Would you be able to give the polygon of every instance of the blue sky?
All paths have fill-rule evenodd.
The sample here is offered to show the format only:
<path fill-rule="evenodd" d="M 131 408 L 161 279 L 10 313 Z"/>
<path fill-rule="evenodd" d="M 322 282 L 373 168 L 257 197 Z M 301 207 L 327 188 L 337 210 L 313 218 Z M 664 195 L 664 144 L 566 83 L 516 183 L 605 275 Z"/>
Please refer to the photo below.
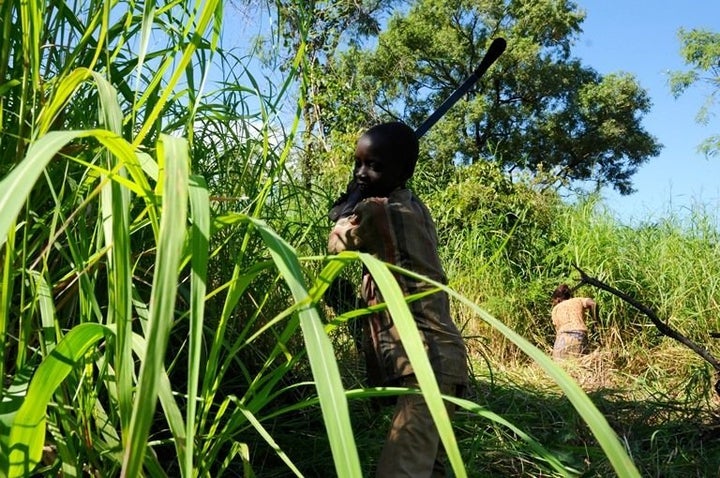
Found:
<path fill-rule="evenodd" d="M 687 69 L 680 55 L 681 46 L 676 34 L 680 27 L 687 29 L 702 28 L 720 33 L 720 0 L 575 0 L 587 14 L 582 34 L 573 52 L 585 64 L 604 74 L 623 71 L 634 75 L 642 87 L 646 89 L 653 103 L 653 109 L 643 119 L 644 128 L 665 146 L 659 156 L 651 159 L 639 169 L 633 180 L 637 193 L 623 197 L 612 191 L 604 191 L 605 204 L 622 222 L 631 225 L 666 217 L 671 213 L 684 216 L 691 206 L 702 204 L 716 218 L 720 210 L 720 157 L 708 158 L 697 152 L 697 147 L 702 140 L 714 134 L 720 134 L 720 103 L 714 107 L 715 116 L 707 127 L 695 123 L 695 116 L 710 91 L 709 87 L 693 87 L 677 100 L 671 95 L 666 71 Z"/>

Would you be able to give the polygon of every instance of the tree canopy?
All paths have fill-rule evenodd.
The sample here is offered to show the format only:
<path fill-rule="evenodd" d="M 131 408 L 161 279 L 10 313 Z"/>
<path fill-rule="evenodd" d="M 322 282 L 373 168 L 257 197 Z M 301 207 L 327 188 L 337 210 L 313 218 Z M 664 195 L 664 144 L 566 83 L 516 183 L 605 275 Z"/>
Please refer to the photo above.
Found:
<path fill-rule="evenodd" d="M 699 84 L 706 84 L 711 88 L 705 103 L 698 112 L 696 119 L 700 124 L 707 124 L 717 103 L 717 96 L 720 92 L 720 33 L 713 32 L 701 29 L 694 29 L 690 30 L 680 29 L 678 36 L 682 45 L 681 54 L 684 60 L 692 69 L 685 71 L 678 71 L 670 73 L 670 85 L 673 93 L 677 98 L 690 87 Z M 709 156 L 720 154 L 720 133 L 706 139 L 700 146 L 700 150 Z"/>
<path fill-rule="evenodd" d="M 494 37 L 505 37 L 508 49 L 462 101 L 455 105 L 423 140 L 424 154 L 437 161 L 455 164 L 492 160 L 508 172 L 550 173 L 556 184 L 593 183 L 598 187 L 611 186 L 623 194 L 633 193 L 632 178 L 639 166 L 660 153 L 661 145 L 641 126 L 642 117 L 650 110 L 651 100 L 631 74 L 601 75 L 572 56 L 572 46 L 581 30 L 584 14 L 573 2 L 552 0 L 419 0 L 398 10 L 389 20 L 375 42 L 353 44 L 331 56 L 315 73 L 324 75 L 320 86 L 309 97 L 317 130 L 325 138 L 332 132 L 353 132 L 382 119 L 399 118 L 416 127 L 472 73 Z"/>

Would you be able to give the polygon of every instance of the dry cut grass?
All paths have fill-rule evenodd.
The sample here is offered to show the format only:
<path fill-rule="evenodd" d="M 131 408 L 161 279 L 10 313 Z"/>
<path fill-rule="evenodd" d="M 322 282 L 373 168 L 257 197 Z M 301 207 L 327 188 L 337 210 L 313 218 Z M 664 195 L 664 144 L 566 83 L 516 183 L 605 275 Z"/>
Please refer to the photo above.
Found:
<path fill-rule="evenodd" d="M 561 362 L 564 369 L 587 393 L 621 439 L 643 476 L 670 476 L 677 477 L 718 476 L 720 460 L 720 399 L 713 389 L 714 381 L 710 368 L 696 355 L 683 346 L 668 339 L 649 350 L 644 348 L 610 349 L 597 348 L 585 357 Z M 513 362 L 482 365 L 476 371 L 477 381 L 472 391 L 476 400 L 533 435 L 549 449 L 556 451 L 577 474 L 583 476 L 613 476 L 594 439 L 558 388 L 535 363 L 518 360 Z M 464 443 L 473 442 L 478 457 L 470 462 L 480 463 L 491 455 L 493 464 L 479 467 L 476 476 L 480 477 L 511 473 L 515 476 L 548 476 L 520 446 L 513 453 L 506 436 L 499 441 L 498 436 L 504 435 L 465 422 L 463 426 L 467 434 Z M 495 452 L 502 442 L 507 453 L 499 455 Z"/>

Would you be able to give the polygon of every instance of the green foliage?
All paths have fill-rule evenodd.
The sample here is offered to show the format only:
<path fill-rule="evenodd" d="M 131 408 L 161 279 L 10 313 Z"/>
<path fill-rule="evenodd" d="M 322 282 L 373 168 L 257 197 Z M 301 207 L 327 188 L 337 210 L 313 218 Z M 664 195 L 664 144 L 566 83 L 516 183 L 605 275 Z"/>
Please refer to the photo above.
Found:
<path fill-rule="evenodd" d="M 439 228 L 442 243 L 448 245 L 445 249 L 445 259 L 453 285 L 473 297 L 483 301 L 498 294 L 498 300 L 509 286 L 527 287 L 532 284 L 538 271 L 552 270 L 562 263 L 555 252 L 566 240 L 566 232 L 556 223 L 563 212 L 560 198 L 554 191 L 541 188 L 537 182 L 529 179 L 513 182 L 493 163 L 479 163 L 455 169 L 454 177 L 442 188 L 428 194 L 427 199 Z M 501 300 L 510 310 L 519 304 Z M 519 325 L 514 319 L 510 324 Z"/>
<path fill-rule="evenodd" d="M 609 221 L 590 217 L 574 219 L 588 225 L 584 230 L 575 226 L 572 239 L 575 244 L 572 253 L 579 263 L 594 264 L 592 267 L 600 277 L 650 305 L 658 314 L 682 332 L 702 343 L 709 342 L 709 332 L 717 328 L 707 312 L 713 309 L 719 291 L 713 278 L 714 272 L 720 265 L 717 259 L 718 237 L 717 225 L 698 209 L 691 217 L 683 222 L 679 218 L 671 216 L 655 223 L 648 223 L 635 229 L 621 228 Z M 617 329 L 617 334 L 625 340 L 647 340 L 651 338 L 645 335 L 633 335 L 638 323 L 647 325 L 647 321 L 616 299 L 612 299 L 612 305 L 603 322 L 610 330 Z"/>
<path fill-rule="evenodd" d="M 286 364 L 265 374 L 260 367 L 237 362 L 240 350 L 253 348 L 258 321 L 252 319 L 240 324 L 237 334 L 226 337 L 227 322 L 243 317 L 234 307 L 241 298 L 253 305 L 247 286 L 261 274 L 273 277 L 267 247 L 252 229 L 247 215 L 221 216 L 230 202 L 260 215 L 288 159 L 291 142 L 279 141 L 271 133 L 280 98 L 265 98 L 251 76 L 247 87 L 231 85 L 203 99 L 197 76 L 206 74 L 217 48 L 222 14 L 219 3 L 207 3 L 197 10 L 178 4 L 158 11 L 150 4 L 50 4 L 46 11 L 41 5 L 6 1 L 3 5 L 3 79 L 10 78 L 2 92 L 2 165 L 4 173 L 2 202 L 3 284 L 0 316 L 2 424 L 0 439 L 4 452 L 14 450 L 2 473 L 27 474 L 38 462 L 43 445 L 48 443 L 50 463 L 37 469 L 42 473 L 126 475 L 218 475 L 233 463 L 244 462 L 250 471 L 248 449 L 237 438 L 243 430 L 261 428 L 255 415 L 276 393 L 283 375 L 293 368 Z M 245 405 L 237 407 L 218 390 L 228 369 L 247 383 L 234 391 L 244 395 Z M 16 432 L 30 408 L 44 418 L 32 439 Z M 204 180 L 188 173 L 189 165 L 207 175 L 217 204 L 211 231 L 210 194 Z M 244 354 L 273 363 L 286 347 L 276 347 Z M 102 342 L 80 332 L 92 324 L 113 329 Z M 43 53 L 38 31 L 62 45 L 57 55 Z M 280 321 L 279 337 L 292 338 L 299 322 Z M 249 316 L 273 315 L 288 308 L 284 303 L 267 313 L 259 302 Z M 210 298 L 223 296 L 219 313 L 205 326 L 204 313 L 216 311 Z M 56 381 L 29 382 L 34 369 L 51 374 Z M 248 95 L 255 93 L 260 100 L 259 113 L 248 114 Z M 65 354 L 65 337 L 80 337 L 82 345 Z M 277 289 L 272 279 L 256 287 L 268 295 Z M 229 240 L 237 240 L 234 257 L 221 253 Z M 243 71 L 243 66 L 229 53 L 222 60 Z M 207 277 L 209 261 L 224 267 Z M 287 363 L 297 363 L 303 354 L 289 356 Z M 230 168 L 233 174 L 219 181 L 218 177 Z M 147 42 L 151 29 L 155 34 L 152 46 Z M 44 385 L 42 397 L 32 391 Z M 275 345 L 279 338 L 266 333 Z"/>
<path fill-rule="evenodd" d="M 279 21 L 273 32 L 283 44 L 286 54 L 295 55 L 302 41 L 304 52 L 304 66 L 302 78 L 302 87 L 312 101 L 302 105 L 304 122 L 303 151 L 300 157 L 300 178 L 306 186 L 311 185 L 318 174 L 326 166 L 329 130 L 325 125 L 325 119 L 317 115 L 317 109 L 327 96 L 337 94 L 339 86 L 332 71 L 339 67 L 335 59 L 341 49 L 355 46 L 365 38 L 377 35 L 380 28 L 380 19 L 398 0 L 326 1 L 316 1 L 300 4 L 295 1 L 275 0 Z M 351 102 L 337 105 L 340 117 L 353 114 Z M 343 128 L 332 128 L 345 132 Z"/>
<path fill-rule="evenodd" d="M 0 5 L 0 99 L 2 127 L 0 134 L 0 268 L 0 475 L 219 476 L 313 475 L 366 476 L 372 472 L 374 453 L 387 428 L 370 399 L 404 393 L 423 393 L 437 420 L 456 476 L 471 475 L 477 462 L 509 464 L 502 470 L 532 469 L 543 475 L 564 476 L 583 469 L 574 443 L 546 446 L 548 435 L 501 403 L 459 399 L 461 430 L 451 430 L 418 335 L 393 276 L 409 272 L 391 269 L 362 253 L 325 258 L 328 224 L 324 213 L 347 174 L 356 131 L 352 127 L 328 133 L 342 147 L 325 152 L 334 173 L 306 189 L 296 143 L 312 83 L 308 79 L 312 25 L 347 25 L 347 8 L 356 19 L 372 4 L 285 2 L 279 11 L 305 22 L 278 85 L 253 76 L 247 58 L 225 49 L 220 36 L 224 14 L 221 3 L 178 4 L 8 1 Z M 568 279 L 574 262 L 641 292 L 668 291 L 675 279 L 685 288 L 656 302 L 662 313 L 673 310 L 682 330 L 702 341 L 705 337 L 695 324 L 709 328 L 717 296 L 714 225 L 700 222 L 691 234 L 670 224 L 640 230 L 648 241 L 598 218 L 593 200 L 565 209 L 555 193 L 542 191 L 543 180 L 506 176 L 496 164 L 482 162 L 456 169 L 453 160 L 437 158 L 421 163 L 413 183 L 436 214 L 452 287 L 436 283 L 455 298 L 455 308 L 468 336 L 483 333 L 485 350 L 469 337 L 474 358 L 482 349 L 492 353 L 491 368 L 514 350 L 530 357 L 569 398 L 562 412 L 589 429 L 581 435 L 603 472 L 637 477 L 614 421 L 606 420 L 582 389 L 544 354 L 532 320 L 546 312 L 542 297 L 549 284 Z M 373 271 L 398 324 L 422 386 L 422 391 L 365 389 L 348 369 L 359 358 L 350 341 L 352 322 L 369 312 L 361 308 L 336 317 L 322 301 L 335 277 L 352 275 L 361 265 Z M 638 318 L 600 294 L 609 311 L 597 333 L 609 345 L 608 334 L 628 343 L 658 344 L 636 333 Z M 690 362 L 685 390 L 691 397 L 707 397 L 709 373 Z M 705 261 L 691 270 L 672 268 L 673 257 Z M 648 381 L 664 372 L 658 365 L 645 368 Z M 208 79 L 216 67 L 226 75 L 216 84 Z M 538 41 L 553 42 L 553 31 L 545 28 Z M 657 271 L 642 261 L 646 258 L 663 266 Z M 523 8 L 548 8 L 549 2 Z M 313 20 L 326 7 L 336 8 Z"/>
<path fill-rule="evenodd" d="M 572 285 L 579 277 L 572 265 L 625 292 L 655 310 L 660 319 L 718 357 L 720 349 L 710 333 L 717 330 L 720 298 L 716 277 L 720 274 L 718 225 L 714 211 L 699 206 L 685 218 L 672 214 L 631 228 L 618 223 L 594 197 L 571 204 L 558 204 L 552 211 L 552 220 L 541 235 L 526 234 L 526 248 L 536 251 L 526 264 L 511 260 L 512 238 L 506 240 L 506 248 L 498 253 L 487 245 L 491 240 L 487 229 L 469 222 L 444 236 L 442 254 L 453 287 L 549 354 L 555 336 L 550 319 L 550 293 L 561 281 Z M 621 433 L 642 475 L 693 476 L 706 473 L 708 465 L 720 455 L 720 449 L 714 446 L 716 397 L 713 386 L 717 378 L 709 364 L 673 340 L 659 334 L 647 317 L 614 296 L 585 285 L 576 294 L 593 297 L 599 304 L 598 322 L 588 321 L 593 354 L 576 364 L 565 364 L 565 368 L 587 390 L 615 430 Z M 523 429 L 551 448 L 564 450 L 564 463 L 573 465 L 587 476 L 611 475 L 586 427 L 578 423 L 575 414 L 563 412 L 567 404 L 562 395 L 552 395 L 545 375 L 498 332 L 477 321 L 467 307 L 457 304 L 453 309 L 474 354 L 487 365 L 476 368 L 476 375 L 485 377 L 476 384 L 481 402 L 513 423 L 525 423 Z M 463 423 L 458 438 L 462 446 L 477 450 L 468 461 L 481 476 L 527 473 L 534 476 L 543 472 L 520 471 L 511 454 L 524 455 L 524 449 L 513 449 L 503 432 Z M 493 445 L 505 449 L 505 458 L 491 460 Z M 543 208 L 543 202 L 528 200 L 525 205 L 527 209 Z M 522 218 L 516 229 L 504 232 L 506 238 L 524 229 Z M 482 191 L 482 186 L 474 186 L 465 190 Z M 554 237 L 556 241 L 545 241 L 540 236 Z M 489 208 L 491 194 L 482 208 Z M 448 210 L 440 202 L 433 207 Z M 544 250 L 534 248 L 542 243 Z"/>
<path fill-rule="evenodd" d="M 689 30 L 679 29 L 678 36 L 682 47 L 681 54 L 685 62 L 691 69 L 687 71 L 676 71 L 670 73 L 670 88 L 676 98 L 692 86 L 701 83 L 706 83 L 712 89 L 698 113 L 695 119 L 702 124 L 707 124 L 717 100 L 717 96 L 720 91 L 720 33 L 702 29 L 693 29 Z M 717 155 L 720 151 L 720 135 L 713 135 L 700 145 L 700 150 L 709 156 Z"/>
<path fill-rule="evenodd" d="M 498 163 L 508 172 L 523 171 L 535 174 L 551 184 L 591 181 L 600 186 L 612 186 L 624 195 L 632 192 L 632 178 L 638 167 L 659 153 L 660 145 L 641 125 L 642 116 L 650 110 L 649 96 L 630 75 L 611 75 L 604 77 L 571 56 L 571 47 L 585 16 L 573 3 L 549 1 L 447 1 L 424 0 L 393 16 L 375 44 L 364 50 L 356 48 L 341 55 L 341 66 L 325 72 L 334 88 L 308 98 L 318 110 L 324 128 L 347 131 L 350 123 L 363 127 L 369 122 L 394 116 L 417 126 L 469 76 L 479 62 L 493 38 L 499 36 L 507 38 L 508 49 L 469 93 L 466 100 L 456 104 L 423 140 L 428 155 L 434 160 L 449 165 L 490 160 Z M 350 104 L 350 114 L 339 115 Z"/>

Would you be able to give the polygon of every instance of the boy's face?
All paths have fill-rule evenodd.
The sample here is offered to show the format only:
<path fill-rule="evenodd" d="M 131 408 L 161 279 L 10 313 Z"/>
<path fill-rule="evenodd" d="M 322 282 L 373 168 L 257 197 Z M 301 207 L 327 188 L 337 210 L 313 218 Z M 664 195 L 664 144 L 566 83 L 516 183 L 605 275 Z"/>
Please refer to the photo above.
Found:
<path fill-rule="evenodd" d="M 399 159 L 388 157 L 387 150 L 384 146 L 382 138 L 364 134 L 358 141 L 355 154 L 354 179 L 363 192 L 363 197 L 387 197 L 395 189 L 406 182 L 406 174 Z"/>

